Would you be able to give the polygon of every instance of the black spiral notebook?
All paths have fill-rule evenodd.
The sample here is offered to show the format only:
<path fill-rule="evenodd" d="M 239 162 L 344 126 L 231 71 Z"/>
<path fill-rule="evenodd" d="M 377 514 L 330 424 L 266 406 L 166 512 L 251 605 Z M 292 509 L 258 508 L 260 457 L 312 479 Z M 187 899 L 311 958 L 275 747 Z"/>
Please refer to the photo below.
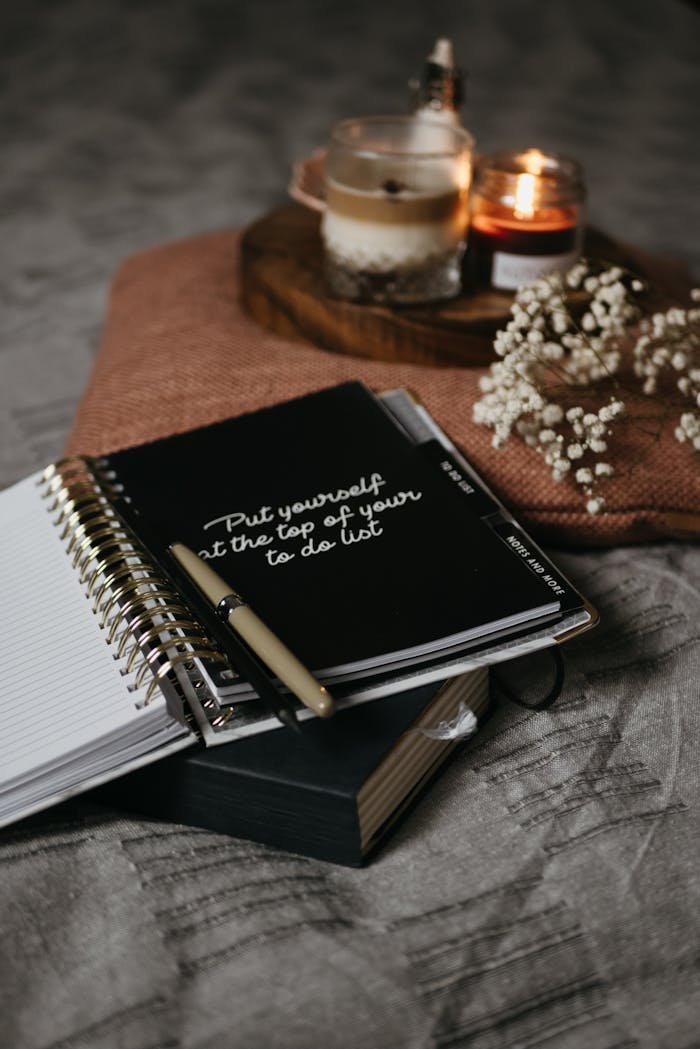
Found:
<path fill-rule="evenodd" d="M 109 456 L 104 466 L 118 479 L 128 497 L 118 508 L 137 533 L 147 537 L 152 555 L 167 569 L 169 544 L 176 538 L 196 550 L 251 603 L 276 634 L 329 686 L 348 685 L 352 691 L 392 691 L 392 681 L 404 688 L 409 679 L 446 677 L 443 669 L 489 639 L 503 638 L 561 618 L 564 592 L 581 609 L 583 600 L 559 579 L 548 585 L 484 517 L 484 511 L 498 514 L 497 504 L 458 473 L 460 466 L 434 436 L 428 442 L 412 440 L 389 406 L 360 383 L 348 383 L 263 410 Z M 210 682 L 219 699 L 240 699 L 251 693 L 248 686 L 210 668 Z"/>
<path fill-rule="evenodd" d="M 0 644 L 5 676 L 4 723 L 8 727 L 0 747 L 0 826 L 202 740 L 209 746 L 268 731 L 278 725 L 237 671 L 226 627 L 177 576 L 168 554 L 168 545 L 178 539 L 201 553 L 333 692 L 342 707 L 430 686 L 427 707 L 444 698 L 443 683 L 496 661 L 551 644 L 591 625 L 595 616 L 586 602 L 518 527 L 420 405 L 402 390 L 377 397 L 360 383 L 348 383 L 265 409 L 94 460 L 73 459 L 57 463 L 0 495 L 0 569 L 6 588 Z M 401 788 L 412 790 L 411 760 Z"/>

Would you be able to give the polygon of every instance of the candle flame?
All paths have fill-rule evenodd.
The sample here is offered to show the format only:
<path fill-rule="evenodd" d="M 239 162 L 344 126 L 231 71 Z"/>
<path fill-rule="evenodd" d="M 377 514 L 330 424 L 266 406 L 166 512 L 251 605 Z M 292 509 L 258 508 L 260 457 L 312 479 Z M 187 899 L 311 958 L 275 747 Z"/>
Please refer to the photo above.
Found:
<path fill-rule="evenodd" d="M 516 217 L 523 219 L 532 218 L 535 209 L 534 204 L 536 182 L 536 178 L 535 174 L 525 173 L 519 175 L 516 182 L 514 208 Z"/>
<path fill-rule="evenodd" d="M 524 166 L 527 172 L 533 175 L 540 175 L 544 169 L 546 157 L 540 150 L 533 148 L 529 148 L 523 155 Z"/>

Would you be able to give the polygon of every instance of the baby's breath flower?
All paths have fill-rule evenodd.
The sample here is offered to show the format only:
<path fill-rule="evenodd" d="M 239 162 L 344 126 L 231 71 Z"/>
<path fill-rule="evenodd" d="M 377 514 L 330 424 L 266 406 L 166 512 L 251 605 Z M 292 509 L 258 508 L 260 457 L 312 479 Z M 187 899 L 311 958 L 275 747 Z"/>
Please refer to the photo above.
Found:
<path fill-rule="evenodd" d="M 551 274 L 517 290 L 508 322 L 495 338 L 496 359 L 480 382 L 481 397 L 473 407 L 475 421 L 491 429 L 493 447 L 502 448 L 514 433 L 540 455 L 557 482 L 568 478 L 586 495 L 588 512 L 599 513 L 606 504 L 597 487 L 615 474 L 612 463 L 597 458 L 608 450 L 608 441 L 626 411 L 623 400 L 613 396 L 597 410 L 559 402 L 559 389 L 568 387 L 581 401 L 588 400 L 595 385 L 618 374 L 622 360 L 620 341 L 640 313 L 633 298 L 646 288 L 643 281 L 632 278 L 617 266 L 599 269 L 582 259 L 565 275 Z M 631 352 L 631 367 L 648 396 L 656 393 L 663 373 L 672 373 L 676 389 L 700 410 L 700 309 L 675 306 L 642 319 Z M 679 442 L 700 451 L 700 415 L 694 410 L 683 413 L 674 431 Z M 590 299 L 578 324 L 569 312 L 565 296 L 582 287 Z M 700 303 L 700 288 L 691 293 L 692 303 Z"/>
<path fill-rule="evenodd" d="M 552 403 L 546 404 L 542 410 L 542 420 L 546 426 L 552 426 L 560 422 L 564 416 L 563 409 L 559 405 Z"/>
<path fill-rule="evenodd" d="M 612 399 L 609 404 L 603 406 L 599 409 L 598 416 L 601 422 L 606 423 L 611 422 L 624 411 L 624 405 L 622 401 Z"/>

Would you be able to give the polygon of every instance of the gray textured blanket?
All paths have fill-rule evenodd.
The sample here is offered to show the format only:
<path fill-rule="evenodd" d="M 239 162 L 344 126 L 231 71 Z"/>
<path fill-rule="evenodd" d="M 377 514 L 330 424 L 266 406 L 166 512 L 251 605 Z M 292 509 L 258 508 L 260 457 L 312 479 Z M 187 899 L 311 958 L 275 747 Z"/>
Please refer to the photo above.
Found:
<path fill-rule="evenodd" d="M 484 732 L 463 751 L 366 871 L 345 870 L 204 832 L 125 818 L 81 801 L 0 833 L 0 1046 L 4 1049 L 88 1049 L 471 1047 L 478 1049 L 689 1049 L 700 1044 L 698 793 L 700 561 L 696 547 L 671 544 L 556 556 L 603 613 L 602 628 L 569 646 L 566 692 L 552 711 L 531 716 L 504 700 Z M 90 3 L 68 0 L 4 7 L 0 16 L 2 164 L 0 168 L 0 481 L 6 484 L 58 455 L 98 339 L 107 281 L 121 256 L 149 243 L 209 228 L 241 224 L 282 199 L 289 162 L 322 140 L 331 121 L 349 114 L 402 108 L 404 83 L 438 33 L 450 33 L 470 74 L 467 121 L 484 147 L 532 142 L 578 155 L 588 171 L 591 219 L 611 233 L 697 264 L 697 180 L 698 14 L 678 2 L 485 0 L 339 8 L 317 2 Z"/>

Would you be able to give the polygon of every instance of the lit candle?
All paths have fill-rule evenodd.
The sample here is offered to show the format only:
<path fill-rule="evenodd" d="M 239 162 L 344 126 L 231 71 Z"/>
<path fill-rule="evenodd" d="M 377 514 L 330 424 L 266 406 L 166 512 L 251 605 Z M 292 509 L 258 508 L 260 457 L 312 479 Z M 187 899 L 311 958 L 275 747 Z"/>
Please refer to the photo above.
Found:
<path fill-rule="evenodd" d="M 522 151 L 509 151 L 482 157 L 477 165 L 473 194 L 468 266 L 473 279 L 501 290 L 512 290 L 549 272 L 567 270 L 580 255 L 582 234 L 584 189 L 579 165 L 571 159 L 533 149 Z"/>

